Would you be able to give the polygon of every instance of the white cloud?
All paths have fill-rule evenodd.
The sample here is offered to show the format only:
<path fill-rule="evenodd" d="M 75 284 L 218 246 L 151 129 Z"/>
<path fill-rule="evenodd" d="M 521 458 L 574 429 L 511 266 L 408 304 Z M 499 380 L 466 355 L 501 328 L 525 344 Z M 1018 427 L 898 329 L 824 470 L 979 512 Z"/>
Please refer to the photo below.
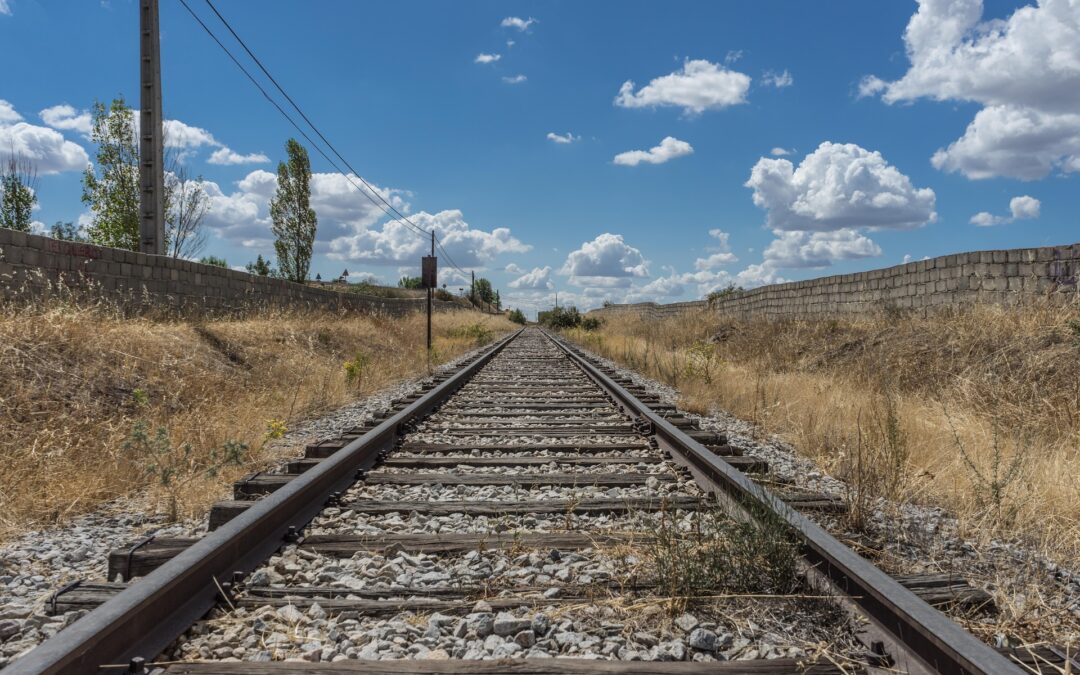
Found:
<path fill-rule="evenodd" d="M 792 152 L 782 147 L 775 147 L 770 150 L 770 154 L 773 156 L 788 156 Z"/>
<path fill-rule="evenodd" d="M 276 190 L 277 180 L 275 173 L 259 169 L 251 172 L 236 184 L 238 189 L 226 194 L 216 182 L 204 181 L 202 185 L 210 197 L 211 208 L 206 218 L 207 225 L 218 231 L 218 235 L 247 247 L 265 248 L 271 240 L 270 228 L 269 203 Z M 336 173 L 313 173 L 311 182 L 312 196 L 311 203 L 318 216 L 317 247 L 324 247 L 331 239 L 352 234 L 360 228 L 375 224 L 383 217 L 383 211 L 357 189 L 343 175 Z M 401 211 L 408 212 L 401 190 L 380 188 L 376 186 L 378 193 Z M 352 181 L 363 187 L 354 176 Z"/>
<path fill-rule="evenodd" d="M 888 88 L 888 83 L 875 76 L 869 75 L 863 77 L 860 81 L 858 87 L 858 98 L 864 98 L 874 96 Z"/>
<path fill-rule="evenodd" d="M 668 276 L 658 278 L 640 287 L 633 287 L 622 300 L 625 302 L 652 302 L 666 300 L 680 296 L 685 293 L 684 283 L 680 275 L 672 274 Z"/>
<path fill-rule="evenodd" d="M 576 136 L 571 132 L 567 132 L 564 136 L 553 132 L 549 132 L 546 137 L 549 140 L 557 144 L 569 144 L 581 140 L 581 136 Z"/>
<path fill-rule="evenodd" d="M 18 121 L 13 124 L 0 124 L 0 161 L 4 161 L 12 155 L 28 160 L 33 163 L 37 172 L 41 174 L 53 174 L 65 171 L 83 171 L 89 162 L 89 157 L 82 146 L 67 140 L 57 130 Z M 0 106 L 0 114 L 9 120 L 17 120 L 22 118 L 9 106 Z"/>
<path fill-rule="evenodd" d="M 772 86 L 778 89 L 784 88 L 790 86 L 794 83 L 793 77 L 787 69 L 779 73 L 772 71 L 767 71 L 762 78 L 762 83 L 767 86 Z"/>
<path fill-rule="evenodd" d="M 936 220 L 934 192 L 928 188 L 914 189 L 909 178 L 887 163 L 880 153 L 868 151 L 854 144 L 838 144 L 824 142 L 796 168 L 789 160 L 761 158 L 753 168 L 746 186 L 754 189 L 753 202 L 767 211 L 766 225 L 773 230 L 828 231 L 860 227 L 881 228 L 913 228 Z"/>
<path fill-rule="evenodd" d="M 639 250 L 625 243 L 620 234 L 603 233 L 591 241 L 583 243 L 580 248 L 570 253 L 559 273 L 570 277 L 570 282 L 578 286 L 612 287 L 628 286 L 631 277 L 648 277 L 648 263 Z"/>
<path fill-rule="evenodd" d="M 1001 105 L 988 107 L 979 111 L 961 138 L 934 153 L 930 161 L 935 168 L 951 172 L 960 172 L 972 179 L 982 179 L 1000 176 L 1029 180 L 1043 178 L 1056 168 L 1069 172 L 1080 170 L 1080 114 L 1045 113 L 1029 107 Z"/>
<path fill-rule="evenodd" d="M 23 118 L 14 108 L 12 104 L 5 100 L 0 99 L 0 125 L 12 124 L 21 121 Z"/>
<path fill-rule="evenodd" d="M 475 58 L 473 62 L 483 64 L 488 64 L 496 62 L 501 59 L 501 54 L 479 53 Z"/>
<path fill-rule="evenodd" d="M 616 165 L 635 166 L 643 162 L 654 164 L 662 164 L 672 159 L 694 153 L 692 146 L 687 142 L 668 136 L 663 139 L 660 144 L 647 151 L 638 150 L 626 151 L 615 156 L 613 160 Z"/>
<path fill-rule="evenodd" d="M 551 279 L 552 268 L 549 265 L 541 268 L 537 267 L 515 279 L 508 284 L 510 288 L 525 290 L 525 289 L 532 290 L 553 289 L 554 285 Z"/>
<path fill-rule="evenodd" d="M 730 251 L 729 238 L 730 234 L 718 229 L 711 229 L 708 234 L 717 240 L 718 244 L 712 248 L 715 252 L 705 258 L 698 258 L 695 262 L 695 268 L 699 271 L 707 271 L 714 270 L 722 266 L 737 262 L 738 258 Z"/>
<path fill-rule="evenodd" d="M 537 20 L 531 17 L 524 19 L 517 17 L 507 17 L 502 20 L 500 25 L 503 27 L 515 28 L 521 31 L 525 31 L 533 24 L 537 22 Z"/>
<path fill-rule="evenodd" d="M 0 0 L 0 14 L 7 15 L 12 15 L 10 0 Z"/>
<path fill-rule="evenodd" d="M 1039 0 L 1038 4 L 1021 6 L 1005 19 L 982 20 L 982 0 L 920 0 L 918 11 L 911 17 L 904 36 L 911 68 L 898 80 L 890 83 L 869 75 L 860 83 L 860 95 L 881 94 L 887 104 L 923 98 L 980 102 L 983 106 L 961 139 L 934 154 L 933 165 L 942 170 L 959 172 L 973 179 L 1003 176 L 1029 180 L 1043 177 L 1056 169 L 1066 172 L 1080 170 L 1080 65 L 1080 4 L 1072 0 Z"/>
<path fill-rule="evenodd" d="M 1014 219 L 1034 219 L 1040 217 L 1041 204 L 1040 200 L 1026 195 L 1015 197 L 1010 200 L 1010 211 Z"/>
<path fill-rule="evenodd" d="M 75 131 L 87 136 L 90 134 L 92 125 L 90 112 L 86 110 L 78 110 L 69 104 L 61 104 L 41 110 L 39 114 L 46 125 L 55 129 Z"/>
<path fill-rule="evenodd" d="M 514 40 L 506 40 L 506 45 L 508 49 L 513 47 L 516 43 Z"/>
<path fill-rule="evenodd" d="M 972 224 L 984 227 L 1002 224 L 1008 222 L 1008 218 L 997 216 L 985 211 L 974 214 L 969 221 Z"/>
<path fill-rule="evenodd" d="M 971 217 L 970 223 L 978 226 L 985 227 L 1006 224 L 1023 219 L 1035 219 L 1040 216 L 1041 206 L 1040 200 L 1026 195 L 1014 197 L 1010 201 L 1010 216 L 997 216 L 985 211 L 980 212 Z"/>
<path fill-rule="evenodd" d="M 175 120 L 165 119 L 163 126 L 163 135 L 165 147 L 184 149 L 191 149 L 206 146 L 216 147 L 221 145 L 212 135 L 209 131 Z M 139 119 L 138 111 L 135 111 L 135 119 Z"/>
<path fill-rule="evenodd" d="M 615 105 L 630 108 L 669 106 L 682 107 L 687 114 L 699 114 L 708 109 L 719 109 L 746 102 L 746 95 L 752 80 L 749 76 L 703 60 L 687 60 L 680 70 L 653 80 L 635 93 L 633 80 L 624 82 L 615 100 Z"/>
<path fill-rule="evenodd" d="M 227 147 L 221 147 L 210 155 L 207 163 L 221 165 L 234 165 L 258 163 L 267 163 L 271 160 L 263 153 L 253 153 L 245 155 L 235 152 Z"/>
<path fill-rule="evenodd" d="M 435 214 L 420 212 L 410 217 L 410 221 L 425 231 L 434 230 L 442 245 L 457 264 L 463 267 L 476 267 L 486 264 L 501 254 L 526 252 L 532 248 L 513 237 L 509 228 L 495 228 L 489 232 L 472 228 L 464 219 L 460 210 L 446 210 Z M 413 230 L 403 221 L 395 219 L 383 223 L 378 227 L 357 227 L 353 233 L 339 237 L 330 242 L 328 256 L 335 259 L 357 261 L 381 265 L 395 265 L 418 262 L 420 257 L 428 253 L 430 241 Z M 443 259 L 441 266 L 447 269 L 450 265 L 449 260 Z"/>
<path fill-rule="evenodd" d="M 509 274 L 520 275 L 524 273 L 524 270 L 515 263 L 510 263 L 505 266 L 504 271 Z"/>
<path fill-rule="evenodd" d="M 523 83 L 527 81 L 527 77 L 522 74 L 511 76 L 504 76 L 501 78 L 504 83 L 513 84 L 518 84 Z"/>
<path fill-rule="evenodd" d="M 841 229 L 827 232 L 785 231 L 774 231 L 777 238 L 768 245 L 763 254 L 764 259 L 777 268 L 820 268 L 829 266 L 834 261 L 878 256 L 882 254 L 880 247 L 869 238 L 853 229 Z"/>

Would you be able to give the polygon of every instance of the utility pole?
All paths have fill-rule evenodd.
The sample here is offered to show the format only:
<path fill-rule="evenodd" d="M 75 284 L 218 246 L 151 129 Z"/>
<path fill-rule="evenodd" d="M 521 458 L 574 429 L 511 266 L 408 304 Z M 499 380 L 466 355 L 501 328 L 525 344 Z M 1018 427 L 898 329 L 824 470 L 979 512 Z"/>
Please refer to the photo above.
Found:
<path fill-rule="evenodd" d="M 163 131 L 160 59 L 159 0 L 140 0 L 140 235 L 140 252 L 162 256 L 165 252 L 164 210 Z"/>
<path fill-rule="evenodd" d="M 475 293 L 475 272 L 471 270 L 471 280 L 470 297 L 471 303 L 475 306 L 476 302 Z"/>
<path fill-rule="evenodd" d="M 430 285 L 427 290 L 427 348 L 429 359 L 432 347 L 432 309 L 435 280 L 433 278 Z M 435 254 L 435 236 L 433 228 L 431 234 L 431 257 L 434 258 Z"/>

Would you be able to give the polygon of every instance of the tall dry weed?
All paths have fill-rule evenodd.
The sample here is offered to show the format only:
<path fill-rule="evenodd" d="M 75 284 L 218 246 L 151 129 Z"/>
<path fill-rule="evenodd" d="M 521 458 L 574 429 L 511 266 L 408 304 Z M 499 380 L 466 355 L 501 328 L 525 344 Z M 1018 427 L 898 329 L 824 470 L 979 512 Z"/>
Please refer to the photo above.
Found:
<path fill-rule="evenodd" d="M 224 486 L 246 471 L 266 465 L 273 459 L 266 442 L 300 420 L 366 395 L 400 379 L 422 373 L 427 366 L 423 315 L 397 317 L 323 313 L 268 311 L 244 318 L 197 321 L 124 318 L 123 313 L 100 303 L 86 306 L 65 297 L 44 302 L 0 304 L 0 491 L 0 537 L 86 512 L 107 499 L 144 491 L 156 506 L 181 516 L 197 513 L 222 494 Z M 506 319 L 471 312 L 439 313 L 434 316 L 435 352 L 444 361 L 478 345 L 477 334 L 488 340 L 513 328 Z"/>
<path fill-rule="evenodd" d="M 1062 561 L 1080 560 L 1080 492 L 1075 487 L 1080 468 L 1080 309 L 1048 302 L 1013 308 L 981 307 L 923 318 L 897 313 L 823 321 L 739 321 L 704 311 L 657 321 L 640 321 L 632 316 L 609 316 L 599 331 L 570 333 L 582 345 L 680 389 L 682 407 L 699 413 L 718 408 L 758 423 L 765 432 L 779 434 L 825 469 L 849 480 L 858 521 L 879 497 L 942 505 L 957 515 L 971 537 L 1011 536 L 1033 543 Z M 713 345 L 708 371 L 699 367 L 673 368 L 672 363 L 699 363 L 702 342 Z"/>

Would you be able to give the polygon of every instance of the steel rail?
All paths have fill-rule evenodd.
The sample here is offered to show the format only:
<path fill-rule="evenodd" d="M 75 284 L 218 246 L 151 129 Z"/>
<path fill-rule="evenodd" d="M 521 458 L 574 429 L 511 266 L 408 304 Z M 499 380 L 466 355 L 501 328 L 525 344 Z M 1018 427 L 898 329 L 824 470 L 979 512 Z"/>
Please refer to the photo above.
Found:
<path fill-rule="evenodd" d="M 975 637 L 831 535 L 821 527 L 745 476 L 655 412 L 579 353 L 579 349 L 561 338 L 544 331 L 588 376 L 632 414 L 647 422 L 659 445 L 677 459 L 681 458 L 704 489 L 717 494 L 745 514 L 762 510 L 777 514 L 799 537 L 803 555 L 813 572 L 824 577 L 850 602 L 883 633 L 901 672 L 930 672 L 954 674 L 1023 674 L 1024 670 Z"/>
<path fill-rule="evenodd" d="M 104 664 L 126 664 L 135 657 L 153 658 L 217 603 L 224 585 L 232 580 L 235 572 L 248 573 L 277 550 L 288 537 L 298 532 L 325 507 L 332 494 L 345 489 L 356 480 L 357 472 L 371 468 L 380 453 L 392 449 L 402 425 L 433 410 L 453 394 L 522 331 L 520 329 L 492 345 L 486 352 L 412 403 L 275 492 L 255 502 L 249 509 L 202 539 L 4 669 L 5 675 L 40 674 L 99 674 Z"/>

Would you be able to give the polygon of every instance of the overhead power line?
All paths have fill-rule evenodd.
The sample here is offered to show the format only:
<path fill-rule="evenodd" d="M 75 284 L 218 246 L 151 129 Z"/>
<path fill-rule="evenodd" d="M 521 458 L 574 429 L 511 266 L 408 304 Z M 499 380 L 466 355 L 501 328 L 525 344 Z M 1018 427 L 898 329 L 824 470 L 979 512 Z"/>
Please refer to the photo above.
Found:
<path fill-rule="evenodd" d="M 252 60 L 315 134 L 349 171 L 351 175 L 347 174 L 318 146 L 264 89 L 213 32 L 191 9 L 185 0 L 180 0 L 187 10 L 263 94 L 318 151 L 333 166 L 355 187 L 387 215 L 395 218 L 404 224 L 419 236 L 426 238 L 435 235 L 415 223 L 389 201 L 355 169 L 351 165 L 288 93 L 210 0 L 204 0 L 208 6 Z M 459 267 L 436 236 L 436 244 L 452 267 L 465 274 L 464 270 Z M 368 190 L 365 190 L 356 185 L 351 176 L 355 176 Z"/>

